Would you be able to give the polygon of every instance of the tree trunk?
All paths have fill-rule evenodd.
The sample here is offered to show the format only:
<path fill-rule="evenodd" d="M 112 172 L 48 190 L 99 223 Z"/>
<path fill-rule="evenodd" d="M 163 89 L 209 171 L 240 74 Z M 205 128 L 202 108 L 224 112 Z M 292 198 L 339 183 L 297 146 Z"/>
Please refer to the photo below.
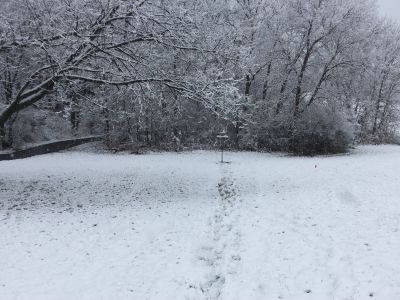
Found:
<path fill-rule="evenodd" d="M 250 96 L 250 92 L 251 86 L 252 83 L 251 78 L 249 74 L 247 74 L 246 77 L 245 91 L 245 95 L 246 99 Z"/>
<path fill-rule="evenodd" d="M 70 116 L 71 126 L 74 131 L 78 130 L 79 128 L 80 119 L 79 118 L 79 111 L 72 111 Z"/>
<path fill-rule="evenodd" d="M 296 118 L 298 116 L 299 112 L 301 99 L 302 93 L 302 89 L 303 81 L 305 73 L 308 63 L 309 59 L 311 55 L 311 51 L 309 50 L 308 50 L 305 55 L 304 59 L 300 72 L 297 82 L 296 90 L 294 107 L 294 111 L 293 116 Z"/>
<path fill-rule="evenodd" d="M 373 134 L 375 135 L 377 130 L 378 124 L 378 120 L 382 98 L 382 94 L 384 83 L 384 79 L 382 79 L 379 90 L 378 95 L 378 96 L 375 108 L 374 116 L 374 120 L 373 124 L 372 133 Z"/>
<path fill-rule="evenodd" d="M 269 78 L 271 71 L 272 65 L 272 61 L 270 61 L 268 65 L 267 71 L 266 78 L 264 82 L 262 93 L 262 99 L 265 100 L 266 100 L 269 87 Z"/>
<path fill-rule="evenodd" d="M 287 75 L 281 86 L 280 91 L 280 96 L 278 102 L 276 106 L 276 109 L 275 112 L 277 116 L 280 113 L 283 106 L 283 95 L 286 90 L 287 85 L 289 77 L 289 75 Z"/>
<path fill-rule="evenodd" d="M 0 150 L 2 150 L 6 148 L 6 135 L 5 128 L 4 124 L 0 124 Z"/>
<path fill-rule="evenodd" d="M 51 142 L 43 144 L 26 149 L 4 154 L 0 154 L 0 161 L 5 160 L 20 159 L 30 157 L 37 155 L 44 154 L 61 151 L 67 149 L 86 143 L 103 140 L 104 136 L 95 136 L 93 137 L 88 137 L 73 139 Z"/>

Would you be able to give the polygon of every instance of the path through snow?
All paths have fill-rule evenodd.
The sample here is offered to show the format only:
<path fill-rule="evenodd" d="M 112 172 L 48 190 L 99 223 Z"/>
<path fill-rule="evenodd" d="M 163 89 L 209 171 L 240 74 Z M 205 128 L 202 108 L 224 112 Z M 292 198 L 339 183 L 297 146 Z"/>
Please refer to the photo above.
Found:
<path fill-rule="evenodd" d="M 217 207 L 215 213 L 209 220 L 210 228 L 208 235 L 212 239 L 209 244 L 202 247 L 202 252 L 198 258 L 210 267 L 210 273 L 208 274 L 205 282 L 201 283 L 200 288 L 206 299 L 217 299 L 229 292 L 224 289 L 226 280 L 228 282 L 231 276 L 237 276 L 237 265 L 241 258 L 238 252 L 241 240 L 240 221 L 240 207 L 241 199 L 234 180 L 229 172 L 223 169 L 223 177 L 217 186 L 219 195 L 217 199 Z"/>

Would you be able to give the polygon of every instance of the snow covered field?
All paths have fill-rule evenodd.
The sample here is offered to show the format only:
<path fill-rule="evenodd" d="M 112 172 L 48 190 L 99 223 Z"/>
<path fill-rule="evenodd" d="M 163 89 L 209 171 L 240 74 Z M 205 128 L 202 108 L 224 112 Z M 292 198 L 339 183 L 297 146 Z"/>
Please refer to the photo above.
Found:
<path fill-rule="evenodd" d="M 69 152 L 0 163 L 0 299 L 52 300 L 75 299 L 266 299 L 313 300 L 368 299 L 397 300 L 400 296 L 400 147 L 391 146 L 359 147 L 351 155 L 310 158 L 289 157 L 257 153 L 227 153 L 230 164 L 218 164 L 219 154 L 214 152 L 199 152 L 175 154 L 118 155 Z"/>

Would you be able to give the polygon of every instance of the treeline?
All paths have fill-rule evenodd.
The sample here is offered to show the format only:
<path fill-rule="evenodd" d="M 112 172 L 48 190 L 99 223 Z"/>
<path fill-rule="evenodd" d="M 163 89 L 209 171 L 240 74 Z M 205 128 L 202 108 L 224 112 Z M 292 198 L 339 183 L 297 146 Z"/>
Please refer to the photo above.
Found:
<path fill-rule="evenodd" d="M 137 149 L 141 147 L 154 147 L 167 150 L 216 145 L 215 137 L 222 129 L 227 131 L 231 148 L 288 151 L 301 154 L 345 152 L 353 143 L 384 143 L 396 141 L 399 110 L 400 74 L 400 33 L 398 25 L 379 17 L 374 1 L 364 0 L 118 0 L 3 0 L 0 5 L 0 148 L 19 147 L 23 144 L 64 137 L 105 134 L 105 143 L 113 149 Z"/>

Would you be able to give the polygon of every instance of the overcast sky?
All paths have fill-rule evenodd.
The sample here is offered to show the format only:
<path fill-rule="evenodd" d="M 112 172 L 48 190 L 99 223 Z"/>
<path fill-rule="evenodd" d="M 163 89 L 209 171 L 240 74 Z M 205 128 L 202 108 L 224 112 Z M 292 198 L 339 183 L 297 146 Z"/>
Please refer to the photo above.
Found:
<path fill-rule="evenodd" d="M 394 18 L 399 21 L 400 21 L 400 0 L 377 0 L 377 2 L 380 8 L 381 13 L 385 16 L 389 16 Z"/>

